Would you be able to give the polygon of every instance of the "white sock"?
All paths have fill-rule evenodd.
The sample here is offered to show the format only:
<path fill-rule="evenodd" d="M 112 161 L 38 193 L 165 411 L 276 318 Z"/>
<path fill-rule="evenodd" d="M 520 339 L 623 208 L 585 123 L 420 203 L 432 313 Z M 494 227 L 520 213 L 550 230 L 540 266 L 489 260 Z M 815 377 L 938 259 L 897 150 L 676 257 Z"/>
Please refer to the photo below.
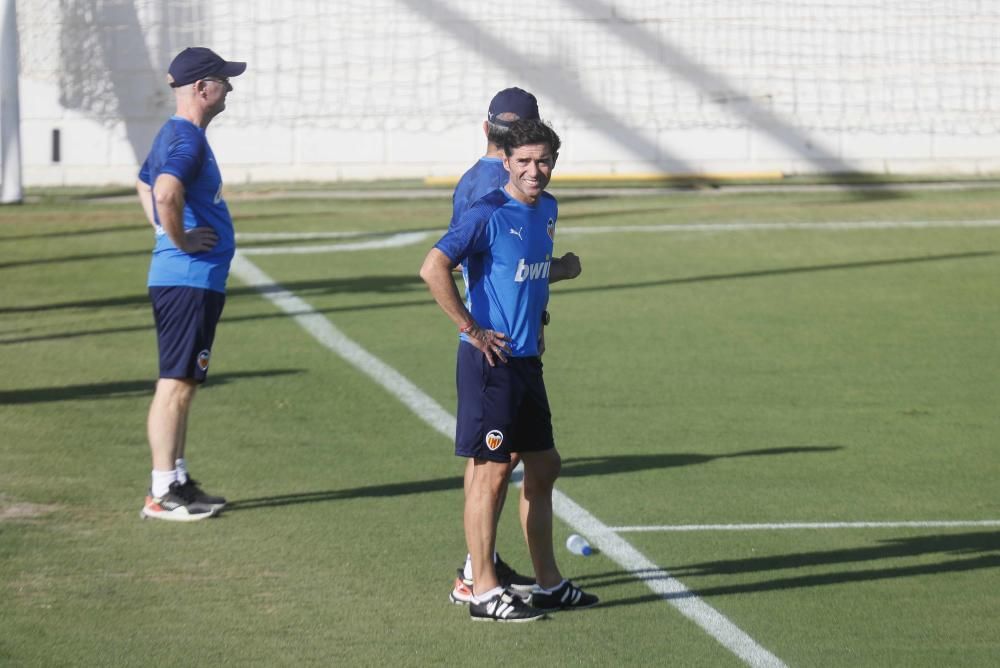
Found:
<path fill-rule="evenodd" d="M 505 588 L 499 586 L 495 588 L 483 593 L 478 595 L 474 594 L 473 597 L 473 602 L 477 603 L 481 603 L 489 600 L 503 593 Z"/>
<path fill-rule="evenodd" d="M 186 462 L 184 458 L 180 458 L 175 461 L 175 468 L 177 475 L 177 481 L 182 485 L 186 483 L 188 479 L 188 472 L 186 466 Z"/>
<path fill-rule="evenodd" d="M 468 580 L 473 580 L 473 575 L 471 559 L 471 554 L 467 554 L 467 555 L 463 571 L 463 577 Z"/>
<path fill-rule="evenodd" d="M 559 584 L 554 587 L 548 589 L 544 588 L 536 584 L 534 587 L 534 592 L 549 594 L 553 593 L 565 584 L 567 582 L 564 578 Z"/>
<path fill-rule="evenodd" d="M 177 480 L 177 470 L 163 471 L 153 469 L 152 474 L 151 493 L 153 497 L 163 497 L 169 490 L 170 485 Z"/>
<path fill-rule="evenodd" d="M 473 580 L 473 575 L 471 558 L 471 554 L 467 554 L 465 565 L 463 571 L 463 577 L 468 580 Z M 498 560 L 498 554 L 495 550 L 493 558 L 494 565 Z"/>

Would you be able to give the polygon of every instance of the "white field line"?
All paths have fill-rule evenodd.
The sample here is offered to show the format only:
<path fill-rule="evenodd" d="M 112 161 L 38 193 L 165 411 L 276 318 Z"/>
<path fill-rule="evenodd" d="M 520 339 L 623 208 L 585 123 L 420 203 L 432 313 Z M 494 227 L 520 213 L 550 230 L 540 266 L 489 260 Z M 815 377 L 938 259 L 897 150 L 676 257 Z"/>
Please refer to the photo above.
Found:
<path fill-rule="evenodd" d="M 332 231 L 330 232 L 238 232 L 234 235 L 237 241 L 273 241 L 331 239 L 352 238 L 364 236 L 368 233 L 357 231 Z"/>
<path fill-rule="evenodd" d="M 298 246 L 253 247 L 239 250 L 242 255 L 274 255 L 297 254 L 311 254 L 333 252 L 341 252 L 380 249 L 404 247 L 424 241 L 432 233 L 424 231 L 420 232 L 399 233 L 385 238 L 363 241 L 333 244 Z"/>
<path fill-rule="evenodd" d="M 601 226 L 588 227 L 565 225 L 559 227 L 560 234 L 581 235 L 621 233 L 671 233 L 811 230 L 830 231 L 916 229 L 982 228 L 1000 227 L 1000 220 L 959 220 L 955 221 L 852 221 L 761 223 L 746 222 Z M 254 247 L 241 249 L 240 253 L 246 256 L 256 255 L 308 254 L 367 250 L 402 247 L 425 241 L 429 236 L 444 233 L 440 231 L 425 230 L 399 233 L 382 238 L 347 243 L 297 246 Z M 344 239 L 368 236 L 371 232 L 353 231 L 331 232 L 270 232 L 240 233 L 236 235 L 238 241 L 312 241 L 326 239 Z"/>
<path fill-rule="evenodd" d="M 958 521 L 902 521 L 856 522 L 829 522 L 807 523 L 798 522 L 780 523 L 736 524 L 670 525 L 627 526 L 611 527 L 612 531 L 619 533 L 634 532 L 690 532 L 713 531 L 753 531 L 798 530 L 858 529 L 875 528 L 948 528 L 975 527 L 991 527 L 1000 526 L 1000 520 L 960 520 Z"/>
<path fill-rule="evenodd" d="M 720 613 L 697 597 L 679 581 L 661 569 L 603 523 L 567 496 L 555 490 L 553 494 L 554 514 L 576 531 L 587 536 L 602 552 L 623 568 L 633 573 L 653 591 L 750 666 L 759 667 L 785 667 L 784 663 Z M 435 401 L 398 372 L 367 351 L 344 334 L 324 316 L 316 312 L 308 303 L 283 288 L 242 255 L 242 251 L 233 259 L 232 272 L 239 280 L 261 292 L 264 297 L 288 314 L 320 343 L 373 380 L 398 399 L 427 424 L 449 439 L 454 439 L 455 418 Z"/>
<path fill-rule="evenodd" d="M 727 232 L 758 231 L 812 230 L 835 231 L 913 229 L 1000 227 L 1000 220 L 961 220 L 957 221 L 855 221 L 760 223 L 744 222 L 720 223 L 664 224 L 579 227 L 581 226 L 560 226 L 557 231 L 568 234 L 601 234 L 627 232 L 643 233 L 674 232 Z M 609 212 L 608 216 L 613 216 L 614 212 Z"/>

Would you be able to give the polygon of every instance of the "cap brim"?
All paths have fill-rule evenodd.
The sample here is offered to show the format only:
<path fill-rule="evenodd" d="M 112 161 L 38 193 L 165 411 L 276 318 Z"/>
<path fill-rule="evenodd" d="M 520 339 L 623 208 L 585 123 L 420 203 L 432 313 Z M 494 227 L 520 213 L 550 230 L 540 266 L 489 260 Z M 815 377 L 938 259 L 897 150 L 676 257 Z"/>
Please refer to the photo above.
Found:
<path fill-rule="evenodd" d="M 245 72 L 247 66 L 247 62 L 226 62 L 224 66 L 215 74 L 226 77 L 233 77 L 238 76 Z"/>

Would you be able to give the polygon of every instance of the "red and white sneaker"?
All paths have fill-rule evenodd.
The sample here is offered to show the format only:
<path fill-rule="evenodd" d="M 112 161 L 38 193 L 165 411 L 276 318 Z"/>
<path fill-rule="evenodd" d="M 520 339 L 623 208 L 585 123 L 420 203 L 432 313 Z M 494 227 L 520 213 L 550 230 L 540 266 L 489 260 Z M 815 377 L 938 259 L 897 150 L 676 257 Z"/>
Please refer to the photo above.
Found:
<path fill-rule="evenodd" d="M 473 598 L 473 581 L 464 578 L 464 568 L 457 569 L 457 576 L 454 583 L 453 589 L 449 596 L 450 601 L 454 604 L 459 605 L 467 605 L 471 603 Z"/>
<path fill-rule="evenodd" d="M 168 492 L 161 497 L 147 496 L 143 507 L 139 514 L 142 519 L 151 518 L 172 521 L 190 522 L 210 518 L 216 513 L 216 509 L 210 505 L 198 502 L 191 498 L 178 483 L 174 482 L 170 486 Z"/>

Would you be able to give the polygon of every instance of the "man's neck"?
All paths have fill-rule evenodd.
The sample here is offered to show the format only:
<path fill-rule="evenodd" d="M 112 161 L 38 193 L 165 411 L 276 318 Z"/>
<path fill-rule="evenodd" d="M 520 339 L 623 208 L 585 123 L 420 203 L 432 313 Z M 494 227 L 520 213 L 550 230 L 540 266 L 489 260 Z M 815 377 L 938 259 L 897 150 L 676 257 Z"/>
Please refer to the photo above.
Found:
<path fill-rule="evenodd" d="M 206 113 L 204 109 L 196 105 L 189 104 L 185 104 L 178 102 L 175 115 L 185 119 L 189 121 L 200 128 L 205 129 L 214 117 Z"/>

